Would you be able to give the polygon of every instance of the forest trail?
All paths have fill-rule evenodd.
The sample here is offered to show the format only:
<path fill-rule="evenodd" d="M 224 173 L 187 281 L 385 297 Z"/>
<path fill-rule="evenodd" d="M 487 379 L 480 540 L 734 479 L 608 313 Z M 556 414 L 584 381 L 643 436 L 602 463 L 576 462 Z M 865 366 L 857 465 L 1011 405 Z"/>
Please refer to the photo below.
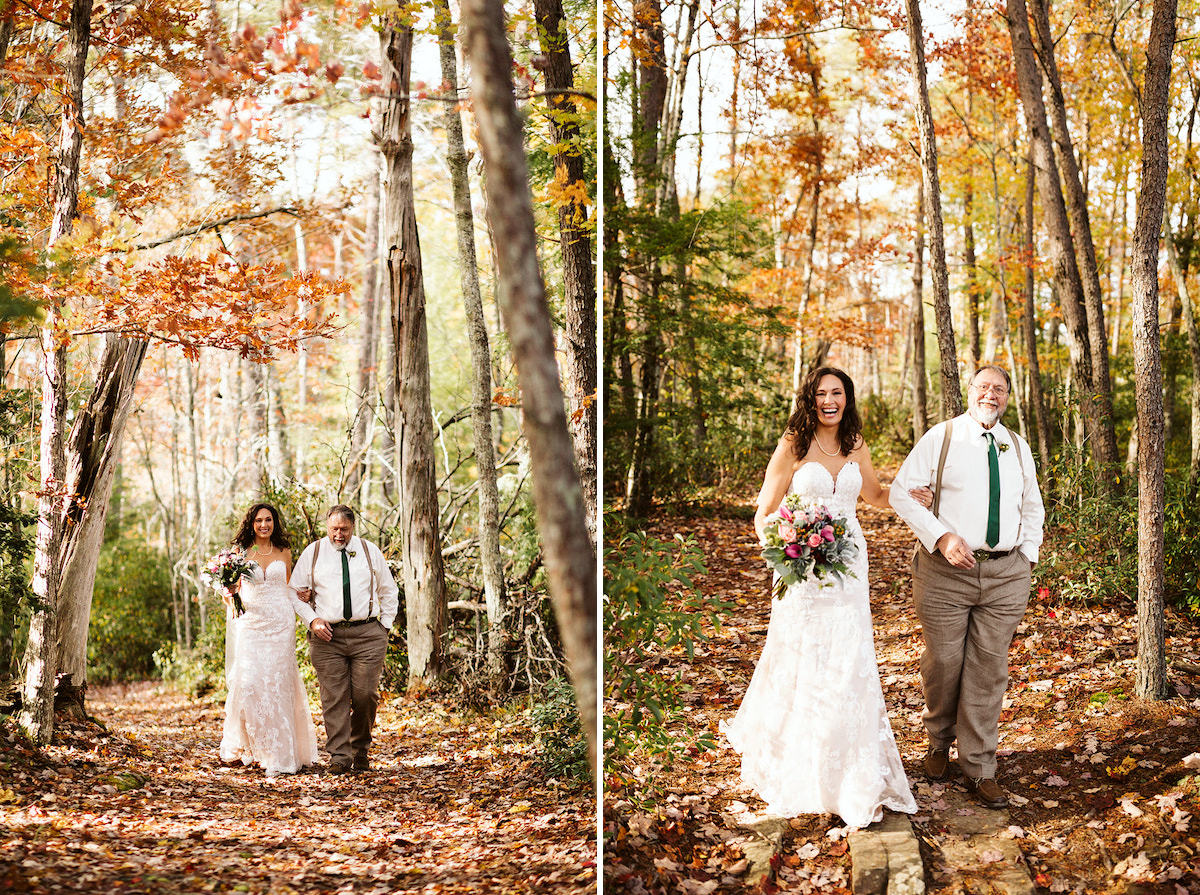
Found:
<path fill-rule="evenodd" d="M 927 742 L 920 719 L 923 704 L 917 664 L 922 647 L 919 625 L 912 611 L 908 569 L 914 538 L 895 514 L 859 504 L 859 514 L 867 537 L 877 656 L 890 717 L 919 809 L 911 823 L 921 849 L 927 892 L 990 891 L 1009 871 L 1023 871 L 1039 893 L 1111 893 L 1131 891 L 1180 895 L 1200 893 L 1200 855 L 1191 818 L 1200 816 L 1200 775 L 1184 759 L 1200 749 L 1200 680 L 1174 673 L 1175 698 L 1150 705 L 1131 698 L 1136 671 L 1136 614 L 1130 597 L 1114 594 L 1107 606 L 1066 605 L 1051 586 L 1034 596 L 1010 652 L 1010 681 L 1001 723 L 1000 779 L 1013 801 L 1006 816 L 977 807 L 958 783 L 929 784 L 921 769 Z M 717 735 L 716 751 L 678 754 L 669 769 L 646 765 L 626 785 L 608 786 L 605 797 L 605 892 L 634 893 L 850 892 L 853 874 L 847 831 L 831 816 L 806 815 L 786 822 L 768 880 L 750 879 L 745 822 L 766 806 L 739 782 L 739 760 L 717 731 L 717 723 L 735 714 L 765 640 L 770 612 L 769 577 L 754 539 L 749 508 L 713 509 L 692 506 L 686 515 L 660 515 L 648 527 L 655 536 L 693 535 L 705 554 L 708 571 L 696 586 L 736 604 L 727 621 L 702 644 L 690 664 L 680 652 L 661 651 L 655 667 L 661 674 L 678 675 L 693 688 L 686 696 L 689 724 Z M 1197 665 L 1200 638 L 1195 625 L 1168 612 L 1167 652 L 1180 668 Z M 970 830 L 976 820 L 1006 847 L 970 849 Z M 663 786 L 663 795 L 651 805 L 643 797 L 653 781 Z"/>
<path fill-rule="evenodd" d="M 89 696 L 89 713 L 104 725 L 60 721 L 52 746 L 40 754 L 24 747 L 9 722 L 0 729 L 0 892 L 185 893 L 220 892 L 281 893 L 517 892 L 590 893 L 596 891 L 595 804 L 591 786 L 551 782 L 534 762 L 529 720 L 524 711 L 464 719 L 436 700 L 391 699 L 380 704 L 370 772 L 342 777 L 310 773 L 268 779 L 260 769 L 222 767 L 217 754 L 223 715 L 220 702 L 193 700 L 159 684 L 94 689 Z"/>

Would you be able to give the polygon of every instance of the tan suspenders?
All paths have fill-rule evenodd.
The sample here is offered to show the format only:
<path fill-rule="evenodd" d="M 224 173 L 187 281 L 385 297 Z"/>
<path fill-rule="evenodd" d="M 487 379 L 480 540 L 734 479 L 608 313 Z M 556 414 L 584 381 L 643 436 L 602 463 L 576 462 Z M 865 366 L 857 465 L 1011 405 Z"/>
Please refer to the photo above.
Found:
<path fill-rule="evenodd" d="M 953 419 L 947 421 L 935 479 L 933 504 L 931 510 L 935 517 L 938 515 L 943 472 L 949 449 L 953 424 Z M 1005 428 L 1009 435 L 1009 440 L 1013 445 L 1017 455 L 1022 477 L 1022 498 L 1024 494 L 1025 480 L 1025 469 L 1020 445 L 1010 431 Z M 1020 523 L 1017 536 L 1018 545 L 1020 541 Z"/>
<path fill-rule="evenodd" d="M 372 607 L 379 609 L 376 592 L 376 576 L 367 543 L 360 538 L 360 542 L 363 546 L 364 555 L 367 563 L 371 578 L 371 590 L 369 604 L 368 615 L 372 616 Z M 324 537 L 315 543 L 310 566 L 310 582 L 315 593 L 315 563 Z"/>

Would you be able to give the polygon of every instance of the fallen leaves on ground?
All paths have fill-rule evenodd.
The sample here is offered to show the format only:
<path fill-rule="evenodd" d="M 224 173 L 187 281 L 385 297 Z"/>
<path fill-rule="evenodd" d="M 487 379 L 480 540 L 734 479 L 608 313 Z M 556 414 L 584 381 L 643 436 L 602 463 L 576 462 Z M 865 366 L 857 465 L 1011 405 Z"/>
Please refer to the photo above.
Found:
<path fill-rule="evenodd" d="M 1200 638 L 1193 623 L 1167 612 L 1167 654 L 1179 673 L 1172 675 L 1173 699 L 1151 703 L 1135 700 L 1137 624 L 1133 595 L 1113 595 L 1108 606 L 1060 605 L 1049 592 L 1032 600 L 1010 651 L 1010 681 L 1000 727 L 1000 782 L 1012 796 L 1011 825 L 1004 834 L 1016 841 L 1039 893 L 1145 893 L 1177 895 L 1200 894 L 1200 755 L 1200 680 L 1185 671 L 1200 664 Z M 812 815 L 793 819 L 771 879 L 748 880 L 741 849 L 749 834 L 738 823 L 743 814 L 766 807 L 739 779 L 739 759 L 716 728 L 735 714 L 765 641 L 770 612 L 769 575 L 756 547 L 748 508 L 692 509 L 688 515 L 660 515 L 651 521 L 651 533 L 667 539 L 677 533 L 693 534 L 704 549 L 709 570 L 697 585 L 737 604 L 733 613 L 689 663 L 680 650 L 665 656 L 656 669 L 690 684 L 688 723 L 717 735 L 719 750 L 678 756 L 667 766 L 647 762 L 631 780 L 606 781 L 604 819 L 606 891 L 627 893 L 849 892 L 851 864 L 838 818 Z M 919 807 L 912 823 L 922 845 L 928 890 L 949 892 L 961 885 L 959 869 L 947 863 L 943 851 L 949 836 L 942 821 L 946 785 L 928 785 L 921 770 L 927 743 L 920 717 L 924 705 L 917 666 L 922 647 L 919 623 L 912 612 L 909 563 L 914 541 L 907 527 L 891 513 L 859 504 L 871 562 L 870 582 L 880 676 L 897 740 Z M 645 804 L 644 792 L 652 781 L 665 787 L 666 796 L 653 805 Z"/>
<path fill-rule="evenodd" d="M 0 891 L 19 893 L 79 892 L 164 893 L 383 893 L 424 891 L 442 893 L 590 893 L 596 891 L 595 804 L 590 786 L 547 779 L 534 762 L 529 720 L 524 710 L 464 718 L 434 698 L 381 703 L 372 750 L 372 772 L 330 777 L 311 772 L 268 778 L 259 768 L 222 768 L 217 755 L 223 716 L 221 704 L 196 701 L 159 685 L 91 690 L 88 705 L 93 722 L 58 721 L 52 745 L 43 750 L 30 749 L 8 720 L 0 729 Z"/>

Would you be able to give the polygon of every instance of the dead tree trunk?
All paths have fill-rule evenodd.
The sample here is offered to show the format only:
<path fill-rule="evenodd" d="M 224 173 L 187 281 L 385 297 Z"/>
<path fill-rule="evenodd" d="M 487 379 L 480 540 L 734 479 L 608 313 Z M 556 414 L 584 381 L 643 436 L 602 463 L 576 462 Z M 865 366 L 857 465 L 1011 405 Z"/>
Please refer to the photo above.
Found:
<path fill-rule="evenodd" d="M 409 657 L 409 691 L 420 691 L 440 679 L 445 673 L 444 643 L 446 607 L 444 570 L 440 545 L 424 285 L 413 186 L 410 86 L 413 26 L 394 14 L 386 21 L 380 37 L 384 76 L 382 110 L 376 138 L 385 160 L 384 197 L 384 239 L 394 348 L 395 416 L 397 435 L 403 575 Z"/>

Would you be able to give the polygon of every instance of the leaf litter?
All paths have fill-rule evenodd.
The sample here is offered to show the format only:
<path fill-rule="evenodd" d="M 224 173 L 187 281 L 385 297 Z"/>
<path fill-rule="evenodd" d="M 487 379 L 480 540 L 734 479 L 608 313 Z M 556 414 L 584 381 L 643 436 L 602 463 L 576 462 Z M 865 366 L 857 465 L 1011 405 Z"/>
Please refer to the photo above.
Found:
<path fill-rule="evenodd" d="M 1000 782 L 1011 795 L 1010 824 L 1001 835 L 1016 842 L 1038 893 L 1145 893 L 1149 895 L 1200 895 L 1200 849 L 1196 837 L 1200 800 L 1200 676 L 1200 637 L 1193 622 L 1167 609 L 1166 640 L 1173 696 L 1164 702 L 1135 699 L 1137 631 L 1135 596 L 1115 593 L 1102 605 L 1063 604 L 1049 587 L 1033 597 L 1010 651 L 1010 678 L 1000 725 Z M 790 819 L 780 854 L 765 879 L 748 879 L 741 847 L 748 835 L 737 820 L 746 810 L 761 811 L 766 807 L 739 779 L 739 758 L 718 733 L 717 724 L 735 714 L 765 641 L 770 612 L 770 576 L 760 558 L 747 508 L 691 508 L 685 513 L 662 513 L 651 520 L 649 533 L 668 539 L 676 533 L 693 534 L 705 551 L 708 571 L 696 584 L 737 604 L 690 664 L 680 650 L 661 656 L 658 672 L 682 676 L 691 686 L 689 724 L 712 732 L 720 745 L 716 751 L 687 750 L 668 762 L 647 761 L 630 780 L 605 781 L 604 828 L 605 892 L 672 893 L 704 886 L 708 892 L 850 892 L 851 866 L 838 817 L 811 815 Z M 892 724 L 919 807 L 912 821 L 925 861 L 928 891 L 962 892 L 961 868 L 946 865 L 940 848 L 948 836 L 939 818 L 946 786 L 926 784 L 921 770 L 927 742 L 920 718 L 924 703 L 917 665 L 922 648 L 920 627 L 912 609 L 909 563 L 914 541 L 907 527 L 891 513 L 859 504 L 871 560 L 871 594 L 880 674 Z M 654 786 L 666 790 L 666 799 L 645 803 Z"/>
<path fill-rule="evenodd" d="M 222 767 L 217 753 L 223 716 L 221 704 L 194 700 L 156 684 L 90 690 L 88 722 L 57 718 L 53 743 L 43 751 L 30 748 L 9 718 L 0 723 L 0 891 L 18 893 L 340 893 L 593 893 L 596 889 L 595 800 L 590 785 L 549 779 L 536 763 L 527 712 L 517 709 L 493 716 L 462 717 L 433 697 L 381 702 L 372 750 L 372 772 L 331 777 L 311 772 L 267 778 L 260 768 Z"/>

